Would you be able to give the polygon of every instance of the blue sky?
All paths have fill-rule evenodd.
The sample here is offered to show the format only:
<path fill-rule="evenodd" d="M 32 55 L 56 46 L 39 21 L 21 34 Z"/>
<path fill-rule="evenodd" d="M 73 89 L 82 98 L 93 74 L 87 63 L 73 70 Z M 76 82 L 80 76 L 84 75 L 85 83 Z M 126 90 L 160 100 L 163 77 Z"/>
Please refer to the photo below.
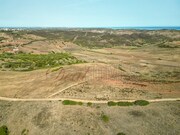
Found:
<path fill-rule="evenodd" d="M 14 27 L 18 26 L 19 27 L 106 27 L 140 26 L 180 26 L 180 0 L 0 0 L 0 27 L 5 27 L 9 26 Z"/>

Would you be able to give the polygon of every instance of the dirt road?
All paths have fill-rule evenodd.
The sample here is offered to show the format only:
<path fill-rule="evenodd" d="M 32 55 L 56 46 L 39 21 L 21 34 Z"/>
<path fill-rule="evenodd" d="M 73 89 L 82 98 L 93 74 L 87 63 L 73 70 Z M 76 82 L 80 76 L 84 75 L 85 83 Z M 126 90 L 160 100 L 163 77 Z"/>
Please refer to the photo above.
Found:
<path fill-rule="evenodd" d="M 100 101 L 96 100 L 88 100 L 80 99 L 64 98 L 38 98 L 28 99 L 12 98 L 4 97 L 0 97 L 0 100 L 5 101 L 19 101 L 26 102 L 30 101 L 30 102 L 45 101 L 57 101 L 68 100 L 72 100 L 74 101 L 88 103 L 86 102 L 97 103 L 106 103 L 109 101 L 107 100 L 98 100 Z M 162 99 L 151 99 L 146 101 L 152 102 L 156 102 L 171 101 L 180 101 L 180 98 L 166 98 Z M 133 102 L 137 100 L 112 100 L 110 101 L 119 102 Z"/>

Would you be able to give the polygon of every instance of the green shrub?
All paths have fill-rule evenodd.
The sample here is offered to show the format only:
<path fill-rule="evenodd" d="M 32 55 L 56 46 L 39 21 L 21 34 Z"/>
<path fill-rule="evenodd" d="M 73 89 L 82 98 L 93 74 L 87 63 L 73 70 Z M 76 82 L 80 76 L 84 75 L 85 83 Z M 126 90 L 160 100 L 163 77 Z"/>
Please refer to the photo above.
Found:
<path fill-rule="evenodd" d="M 30 130 L 24 129 L 23 129 L 21 133 L 21 135 L 28 135 L 29 131 Z"/>
<path fill-rule="evenodd" d="M 148 101 L 144 100 L 136 100 L 134 103 L 135 105 L 144 106 L 148 105 L 150 103 Z"/>
<path fill-rule="evenodd" d="M 134 104 L 131 102 L 118 102 L 117 105 L 120 106 L 132 106 Z"/>
<path fill-rule="evenodd" d="M 110 101 L 106 104 L 108 104 L 108 106 L 116 106 L 118 104 L 116 102 Z"/>
<path fill-rule="evenodd" d="M 88 101 L 87 106 L 92 106 L 92 104 L 93 103 L 89 102 Z"/>
<path fill-rule="evenodd" d="M 64 67 L 58 67 L 53 69 L 52 68 L 51 72 L 54 72 L 59 70 L 63 68 Z"/>
<path fill-rule="evenodd" d="M 134 102 L 116 102 L 110 101 L 107 103 L 109 107 L 110 106 L 117 106 L 115 105 L 122 106 L 131 106 L 136 105 L 145 106 L 149 104 L 149 102 L 145 100 L 137 100 Z"/>
<path fill-rule="evenodd" d="M 99 107 L 101 106 L 96 106 L 97 109 L 101 108 Z"/>
<path fill-rule="evenodd" d="M 119 133 L 116 134 L 118 135 L 127 135 L 125 133 L 121 132 Z"/>
<path fill-rule="evenodd" d="M 109 117 L 106 115 L 102 114 L 101 117 L 101 119 L 105 122 L 109 122 Z"/>
<path fill-rule="evenodd" d="M 78 105 L 83 105 L 83 103 L 82 102 L 78 102 Z"/>
<path fill-rule="evenodd" d="M 0 127 L 0 135 L 9 135 L 9 131 L 7 127 L 7 126 L 4 125 Z"/>
<path fill-rule="evenodd" d="M 78 102 L 69 100 L 65 100 L 61 102 L 63 103 L 61 104 L 66 105 L 83 105 L 83 103 L 82 102 Z"/>
<path fill-rule="evenodd" d="M 65 100 L 61 103 L 64 105 L 76 105 L 77 103 L 77 102 L 69 100 Z"/>

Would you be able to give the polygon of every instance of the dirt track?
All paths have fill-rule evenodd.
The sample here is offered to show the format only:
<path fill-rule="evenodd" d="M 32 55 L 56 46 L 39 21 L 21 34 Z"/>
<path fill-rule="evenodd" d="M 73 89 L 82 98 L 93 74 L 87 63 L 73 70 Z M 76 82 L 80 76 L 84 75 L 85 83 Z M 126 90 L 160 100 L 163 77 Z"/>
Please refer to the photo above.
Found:
<path fill-rule="evenodd" d="M 100 101 L 94 100 L 86 100 L 80 99 L 64 98 L 41 98 L 27 99 L 11 98 L 4 97 L 0 97 L 0 100 L 7 101 L 21 101 L 25 102 L 32 101 L 34 102 L 39 101 L 52 101 L 67 100 L 72 100 L 74 101 L 88 103 L 86 102 L 99 103 L 106 103 L 109 101 L 107 100 L 103 100 L 105 101 L 99 100 Z M 176 101 L 180 100 L 180 98 L 166 98 L 162 99 L 155 99 L 147 100 L 147 101 L 151 102 L 155 102 L 170 101 Z M 119 102 L 124 102 L 122 101 L 126 102 L 124 101 L 129 102 L 133 102 L 137 100 L 114 100 L 112 101 Z"/>

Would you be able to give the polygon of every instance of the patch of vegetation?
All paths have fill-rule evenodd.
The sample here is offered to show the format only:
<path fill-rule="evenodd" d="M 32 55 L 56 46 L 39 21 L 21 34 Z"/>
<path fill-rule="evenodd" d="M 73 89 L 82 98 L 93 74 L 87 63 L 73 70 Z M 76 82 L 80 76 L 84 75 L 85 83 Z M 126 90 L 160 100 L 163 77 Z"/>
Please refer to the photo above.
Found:
<path fill-rule="evenodd" d="M 149 104 L 149 102 L 145 100 L 137 100 L 134 102 L 116 102 L 110 101 L 107 103 L 109 107 L 110 106 L 130 106 L 137 105 L 144 106 Z"/>
<path fill-rule="evenodd" d="M 101 114 L 101 120 L 105 122 L 109 122 L 109 117 L 107 115 L 103 114 Z"/>
<path fill-rule="evenodd" d="M 92 104 L 93 103 L 89 102 L 88 101 L 87 106 L 92 106 Z"/>
<path fill-rule="evenodd" d="M 167 44 L 161 43 L 163 44 L 159 44 L 158 47 L 163 48 L 170 48 L 168 49 L 173 48 L 178 48 L 178 46 L 169 44 Z"/>
<path fill-rule="evenodd" d="M 134 105 L 133 102 L 118 102 L 117 105 L 120 106 L 130 106 Z"/>
<path fill-rule="evenodd" d="M 30 34 L 31 34 L 46 38 L 47 39 L 51 40 L 54 39 L 61 39 L 65 41 L 66 42 L 72 42 L 81 46 L 89 48 L 105 48 L 125 46 L 136 47 L 140 47 L 145 45 L 160 44 L 165 42 L 169 42 L 173 39 L 171 38 L 157 33 L 155 34 L 151 34 L 147 32 L 149 31 L 138 31 L 134 32 L 131 34 L 127 34 L 125 33 L 120 35 L 115 32 L 113 32 L 110 30 L 106 30 L 106 32 L 99 33 L 88 30 L 89 32 L 82 30 L 75 30 L 77 31 L 71 30 L 56 30 L 52 29 L 47 31 L 41 30 L 34 30 L 27 33 Z"/>
<path fill-rule="evenodd" d="M 106 104 L 108 104 L 108 106 L 116 106 L 118 104 L 116 102 L 110 101 Z"/>
<path fill-rule="evenodd" d="M 170 71 L 162 72 L 160 71 L 143 74 L 139 73 L 138 75 L 124 75 L 124 79 L 126 80 L 137 81 L 152 82 L 163 83 L 169 83 L 180 82 L 179 80 L 180 78 L 180 72 L 175 70 L 176 71 Z"/>
<path fill-rule="evenodd" d="M 59 67 L 52 69 L 51 72 L 55 72 L 63 68 L 64 67 Z"/>
<path fill-rule="evenodd" d="M 0 135 L 9 135 L 9 131 L 7 126 L 4 125 L 0 127 Z"/>
<path fill-rule="evenodd" d="M 135 117 L 141 117 L 146 115 L 143 113 L 143 112 L 135 110 L 131 111 L 130 110 L 129 114 Z"/>
<path fill-rule="evenodd" d="M 3 62 L 2 63 L 0 66 L 1 68 L 5 68 L 16 71 L 29 71 L 37 69 L 45 68 L 58 67 L 56 66 L 67 65 L 76 64 L 80 63 L 84 63 L 86 61 L 79 60 L 73 56 L 72 56 L 68 53 L 58 53 L 40 54 L 28 54 L 22 53 L 18 54 L 6 53 L 2 53 L 1 55 L 0 53 L 0 58 Z M 58 70 L 57 68 L 56 70 Z"/>
<path fill-rule="evenodd" d="M 136 100 L 134 103 L 134 105 L 145 106 L 149 104 L 149 102 L 145 100 Z"/>
<path fill-rule="evenodd" d="M 7 39 L 3 37 L 0 37 L 0 41 L 5 40 Z"/>
<path fill-rule="evenodd" d="M 124 72 L 126 72 L 119 63 L 118 69 Z"/>
<path fill-rule="evenodd" d="M 21 133 L 21 135 L 28 135 L 29 131 L 30 130 L 24 129 L 23 129 Z"/>
<path fill-rule="evenodd" d="M 110 101 L 106 104 L 108 104 L 108 106 L 117 106 L 115 105 L 120 106 L 131 106 L 135 104 L 132 102 L 116 102 Z"/>
<path fill-rule="evenodd" d="M 83 102 L 78 102 L 78 105 L 83 105 Z"/>
<path fill-rule="evenodd" d="M 122 132 L 118 132 L 120 133 L 117 133 L 117 135 L 126 135 L 126 134 Z"/>
<path fill-rule="evenodd" d="M 61 102 L 63 103 L 61 104 L 66 105 L 83 105 L 83 103 L 82 102 L 78 102 L 70 100 L 65 100 Z"/>

